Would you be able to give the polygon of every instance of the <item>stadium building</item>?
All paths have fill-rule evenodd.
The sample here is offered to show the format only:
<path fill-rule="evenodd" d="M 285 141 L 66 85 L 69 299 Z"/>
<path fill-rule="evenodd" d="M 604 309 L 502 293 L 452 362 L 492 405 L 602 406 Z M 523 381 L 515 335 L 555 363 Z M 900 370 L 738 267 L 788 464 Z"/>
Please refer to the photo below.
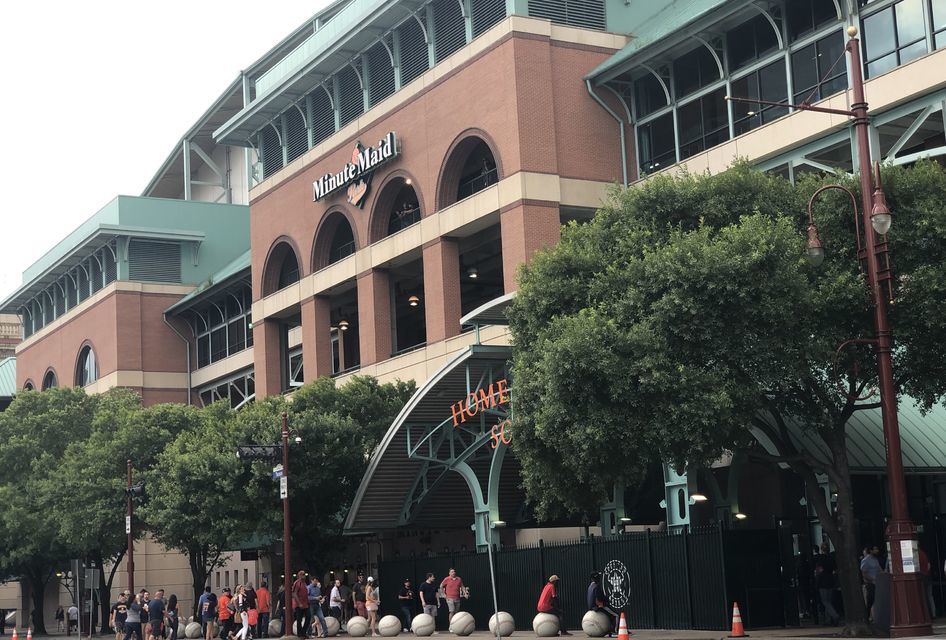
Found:
<path fill-rule="evenodd" d="M 615 183 L 626 186 L 663 171 L 719 172 L 739 157 L 791 179 L 803 172 L 858 171 L 851 124 L 845 117 L 775 106 L 750 109 L 723 99 L 728 95 L 847 108 L 851 73 L 866 73 L 874 156 L 896 164 L 946 155 L 946 3 L 942 0 L 682 0 L 659 3 L 630 0 L 337 0 L 248 66 L 182 137 L 140 197 L 115 199 L 24 273 L 23 285 L 0 305 L 0 312 L 19 314 L 25 341 L 17 347 L 16 389 L 80 384 L 95 392 L 118 385 L 137 388 L 147 403 L 228 401 L 233 408 L 328 375 L 341 383 L 356 373 L 384 381 L 414 379 L 419 387 L 376 451 L 345 526 L 348 533 L 373 536 L 362 552 L 368 565 L 381 557 L 485 549 L 491 541 L 513 546 L 595 532 L 606 535 L 626 529 L 626 520 L 675 528 L 690 524 L 697 477 L 659 470 L 647 495 L 654 506 L 633 510 L 620 489 L 601 509 L 600 527 L 540 529 L 523 504 L 514 449 L 503 432 L 513 383 L 505 369 L 511 352 L 503 311 L 516 291 L 516 269 L 538 250 L 557 242 L 562 222 L 589 219 Z M 693 511 L 693 523 L 750 512 L 755 523 L 787 522 L 796 550 L 820 535 L 799 503 L 800 487 L 783 473 L 742 462 L 737 457 L 698 477 L 716 487 L 709 517 Z M 932 450 L 946 451 L 942 414 L 912 415 L 903 425 L 912 498 L 931 523 L 946 511 L 942 455 L 925 455 Z M 852 443 L 864 492 L 880 488 L 883 450 L 878 417 L 856 427 Z M 852 70 L 843 54 L 848 26 L 860 29 L 864 70 Z M 883 506 L 873 505 L 865 519 L 883 519 Z"/>

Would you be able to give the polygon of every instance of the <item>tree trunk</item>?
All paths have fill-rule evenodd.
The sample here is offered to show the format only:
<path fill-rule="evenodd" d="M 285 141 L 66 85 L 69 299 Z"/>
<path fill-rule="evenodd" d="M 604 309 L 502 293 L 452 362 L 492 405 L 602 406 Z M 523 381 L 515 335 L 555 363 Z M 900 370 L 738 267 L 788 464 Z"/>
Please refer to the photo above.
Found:
<path fill-rule="evenodd" d="M 207 581 L 208 571 L 207 557 L 208 553 L 205 547 L 189 549 L 187 554 L 192 575 L 193 599 L 193 615 L 195 620 L 199 620 L 198 605 L 198 601 L 203 592 L 204 587 Z"/>
<path fill-rule="evenodd" d="M 111 630 L 108 625 L 108 620 L 110 613 L 111 605 L 110 601 L 113 582 L 118 567 L 125 554 L 125 549 L 112 561 L 112 566 L 106 580 L 104 567 L 100 556 L 97 559 L 99 570 L 99 598 L 101 607 L 100 611 L 101 629 L 101 634 L 109 634 Z"/>
<path fill-rule="evenodd" d="M 45 571 L 39 568 L 30 568 L 24 575 L 30 589 L 32 605 L 31 620 L 30 627 L 31 625 L 36 636 L 47 635 L 44 620 L 44 599 L 48 577 Z"/>

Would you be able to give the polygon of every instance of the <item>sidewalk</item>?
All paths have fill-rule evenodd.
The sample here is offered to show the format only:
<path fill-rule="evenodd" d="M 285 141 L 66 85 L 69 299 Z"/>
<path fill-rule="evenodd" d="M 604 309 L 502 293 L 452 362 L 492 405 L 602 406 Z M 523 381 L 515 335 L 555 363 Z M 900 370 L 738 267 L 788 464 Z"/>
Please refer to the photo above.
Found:
<path fill-rule="evenodd" d="M 795 640 L 810 640 L 814 638 L 840 638 L 840 627 L 793 627 L 789 628 L 755 629 L 746 632 L 751 639 Z M 729 633 L 722 631 L 680 630 L 663 630 L 646 629 L 632 631 L 630 640 L 719 640 L 727 638 Z M 934 624 L 934 636 L 925 637 L 946 638 L 946 620 Z M 467 637 L 479 640 L 496 637 L 487 631 L 479 630 Z M 512 638 L 536 638 L 535 634 L 528 629 L 514 632 Z M 49 638 L 61 640 L 67 637 L 64 633 L 55 633 L 42 636 L 34 635 L 34 640 L 43 640 Z M 457 637 L 442 630 L 438 635 L 431 637 L 446 640 Z M 100 635 L 96 634 L 92 637 L 98 640 L 113 639 L 114 634 Z M 573 632 L 575 640 L 582 640 L 588 637 L 580 631 Z M 411 633 L 400 633 L 397 637 L 405 640 L 415 638 Z M 11 637 L 13 631 L 8 628 L 6 635 L 1 637 L 7 639 Z M 18 629 L 19 640 L 25 640 L 25 632 L 20 634 Z M 296 636 L 288 636 L 285 640 L 296 640 Z M 338 638 L 348 638 L 347 634 L 341 633 Z M 74 634 L 70 638 L 80 639 Z"/>

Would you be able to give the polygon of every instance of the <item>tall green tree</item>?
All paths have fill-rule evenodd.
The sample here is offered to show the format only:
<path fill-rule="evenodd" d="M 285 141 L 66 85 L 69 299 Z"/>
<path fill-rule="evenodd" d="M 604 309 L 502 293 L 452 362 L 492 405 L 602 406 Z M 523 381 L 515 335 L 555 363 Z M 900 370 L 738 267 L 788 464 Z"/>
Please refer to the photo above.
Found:
<path fill-rule="evenodd" d="M 748 449 L 757 459 L 786 464 L 805 481 L 808 497 L 836 550 L 849 634 L 866 632 L 866 617 L 860 588 L 846 429 L 855 412 L 877 406 L 867 392 L 878 383 L 871 353 L 846 349 L 836 364 L 835 351 L 844 340 L 873 336 L 868 291 L 856 257 L 854 219 L 847 198 L 828 193 L 814 210 L 829 257 L 818 271 L 804 261 L 805 201 L 822 183 L 840 180 L 856 192 L 856 181 L 847 178 L 807 179 L 797 186 L 741 165 L 714 176 L 658 177 L 641 186 L 616 192 L 591 223 L 565 227 L 560 244 L 543 253 L 520 272 L 520 291 L 510 311 L 515 346 L 514 367 L 515 438 L 527 491 L 539 514 L 579 513 L 589 504 L 601 504 L 612 484 L 637 482 L 647 463 L 708 464 L 733 447 Z M 896 340 L 897 387 L 928 406 L 942 401 L 946 390 L 946 360 L 941 337 L 946 334 L 946 174 L 937 164 L 923 162 L 914 167 L 885 170 L 884 181 L 896 224 L 890 238 L 896 272 L 896 304 L 889 306 Z M 813 432 L 827 445 L 827 455 L 799 448 L 789 432 L 791 422 Z M 827 502 L 816 476 L 826 474 L 838 493 L 836 508 Z M 756 444 L 762 434 L 771 442 L 769 450 Z"/>
<path fill-rule="evenodd" d="M 0 575 L 18 577 L 31 594 L 33 605 L 32 625 L 38 636 L 46 633 L 43 615 L 44 598 L 47 585 L 52 577 L 77 551 L 76 546 L 60 535 L 55 511 L 41 506 L 49 502 L 49 484 L 42 480 L 51 477 L 70 443 L 84 441 L 90 434 L 96 402 L 80 389 L 51 389 L 43 392 L 22 391 L 0 417 L 0 506 Z"/>

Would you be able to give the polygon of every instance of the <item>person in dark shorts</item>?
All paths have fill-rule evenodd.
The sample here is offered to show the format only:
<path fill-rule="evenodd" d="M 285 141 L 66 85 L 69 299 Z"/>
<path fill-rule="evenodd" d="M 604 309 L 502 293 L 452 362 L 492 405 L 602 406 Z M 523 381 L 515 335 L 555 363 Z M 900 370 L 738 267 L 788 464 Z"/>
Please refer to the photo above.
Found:
<path fill-rule="evenodd" d="M 164 615 L 165 611 L 164 592 L 163 588 L 155 591 L 154 598 L 148 602 L 148 607 L 149 633 L 148 640 L 164 639 Z"/>
<path fill-rule="evenodd" d="M 110 613 L 109 626 L 115 633 L 116 640 L 121 640 L 124 633 L 124 625 L 127 614 L 127 597 L 124 592 L 119 595 L 118 601 L 111 607 Z"/>

